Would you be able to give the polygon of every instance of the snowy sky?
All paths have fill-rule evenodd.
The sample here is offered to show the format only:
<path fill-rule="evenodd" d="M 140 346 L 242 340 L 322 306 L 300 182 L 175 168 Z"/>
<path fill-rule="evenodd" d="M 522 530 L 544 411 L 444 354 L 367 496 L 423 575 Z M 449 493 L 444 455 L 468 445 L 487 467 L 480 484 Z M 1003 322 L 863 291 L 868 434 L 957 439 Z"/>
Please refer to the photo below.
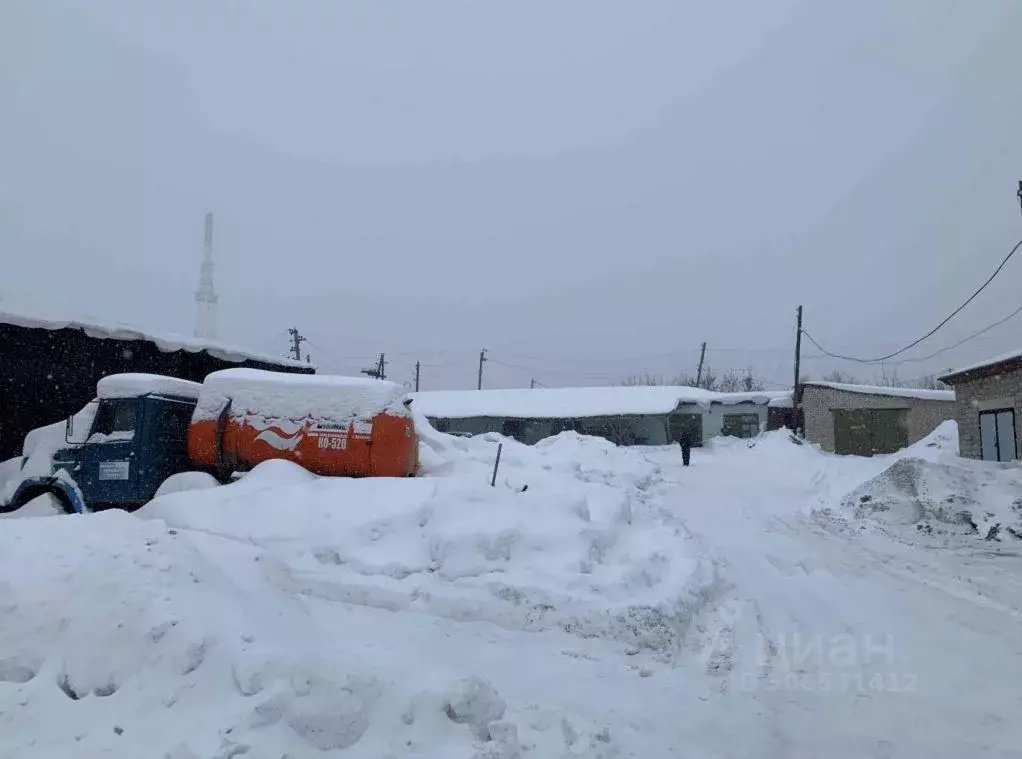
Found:
<path fill-rule="evenodd" d="M 1015 0 L 802 0 L 720 2 L 573 0 L 494 3 L 442 0 L 278 2 L 5 0 L 0 5 L 0 307 L 29 306 L 185 333 L 192 331 L 204 212 L 215 212 L 220 338 L 281 354 L 293 323 L 309 337 L 312 356 L 326 370 L 352 372 L 386 350 L 392 379 L 408 381 L 416 357 L 423 362 L 423 389 L 475 386 L 477 351 L 489 348 L 488 387 L 611 383 L 630 373 L 693 371 L 703 339 L 715 368 L 752 366 L 767 381 L 790 383 L 795 304 L 804 303 L 807 329 L 829 349 L 870 355 L 900 346 L 928 330 L 978 285 L 1022 234 L 1016 190 L 1022 175 L 1022 46 L 1022 5 Z M 1020 258 L 961 317 L 913 354 L 925 356 L 1022 306 Z M 1018 347 L 1019 319 L 935 360 L 898 367 L 903 379 Z M 808 359 L 810 375 L 842 367 L 870 380 L 879 370 Z"/>

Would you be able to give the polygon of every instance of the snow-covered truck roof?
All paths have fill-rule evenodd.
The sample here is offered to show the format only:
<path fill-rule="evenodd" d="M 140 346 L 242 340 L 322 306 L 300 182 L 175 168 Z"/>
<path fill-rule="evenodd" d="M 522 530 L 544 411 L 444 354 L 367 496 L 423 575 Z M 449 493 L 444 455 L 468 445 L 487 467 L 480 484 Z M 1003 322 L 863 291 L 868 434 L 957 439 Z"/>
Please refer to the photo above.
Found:
<path fill-rule="evenodd" d="M 97 396 L 102 399 L 107 398 L 132 398 L 152 394 L 197 400 L 201 389 L 201 384 L 187 380 L 159 375 L 140 373 L 122 373 L 103 377 L 97 384 Z"/>
<path fill-rule="evenodd" d="M 695 405 L 706 408 L 714 404 L 732 405 L 742 403 L 769 404 L 772 400 L 789 396 L 790 392 L 717 393 L 691 387 L 675 386 L 651 386 L 631 387 L 612 387 L 425 391 L 413 394 L 413 408 L 427 417 L 444 418 L 494 417 L 531 419 L 554 418 L 575 418 L 629 415 L 661 415 L 670 413 L 680 406 Z"/>
<path fill-rule="evenodd" d="M 233 413 L 297 420 L 308 418 L 336 421 L 370 418 L 380 413 L 405 414 L 409 413 L 403 402 L 407 394 L 402 387 L 392 382 L 364 377 L 288 374 L 243 368 L 214 371 L 203 382 L 194 419 L 216 418 L 229 397 Z"/>
<path fill-rule="evenodd" d="M 908 398 L 922 400 L 932 400 L 952 402 L 956 399 L 954 391 L 920 389 L 912 388 L 849 384 L 820 381 L 807 381 L 802 385 L 821 387 L 852 393 Z"/>
<path fill-rule="evenodd" d="M 81 330 L 90 337 L 102 339 L 127 340 L 143 340 L 155 344 L 159 350 L 170 353 L 181 350 L 194 353 L 205 352 L 222 360 L 238 363 L 248 360 L 252 360 L 283 367 L 310 368 L 309 364 L 295 360 L 258 352 L 216 341 L 170 333 L 148 332 L 124 323 L 110 324 L 48 312 L 44 314 L 27 312 L 19 308 L 18 312 L 7 310 L 0 311 L 0 322 L 20 327 L 53 330 L 68 328 Z"/>

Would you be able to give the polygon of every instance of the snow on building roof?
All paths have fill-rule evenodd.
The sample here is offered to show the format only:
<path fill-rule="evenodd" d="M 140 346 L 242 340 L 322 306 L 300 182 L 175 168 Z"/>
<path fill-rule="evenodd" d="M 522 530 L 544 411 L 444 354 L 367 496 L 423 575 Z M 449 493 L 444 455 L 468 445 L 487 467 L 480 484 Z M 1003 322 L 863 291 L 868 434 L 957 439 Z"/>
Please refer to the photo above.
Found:
<path fill-rule="evenodd" d="M 149 394 L 158 394 L 198 400 L 201 384 L 181 379 L 159 375 L 140 373 L 122 373 L 103 377 L 97 384 L 97 394 L 99 398 L 125 398 L 138 397 Z"/>
<path fill-rule="evenodd" d="M 849 384 L 820 381 L 809 381 L 802 384 L 809 386 L 825 387 L 836 390 L 853 393 L 918 399 L 923 400 L 933 400 L 951 402 L 955 400 L 955 391 L 918 389 L 912 388 Z"/>
<path fill-rule="evenodd" d="M 288 374 L 254 369 L 238 368 L 213 372 L 205 378 L 195 414 L 196 418 L 214 418 L 219 415 L 227 399 L 231 400 L 232 413 L 295 420 L 310 418 L 345 422 L 354 419 L 368 419 L 380 413 L 408 414 L 403 402 L 406 395 L 404 389 L 392 382 L 364 377 L 349 377 L 329 375 Z"/>
<path fill-rule="evenodd" d="M 791 407 L 792 397 L 792 390 L 784 391 L 757 391 L 728 393 L 720 392 L 714 393 L 713 403 L 719 403 L 725 405 L 732 405 L 742 403 L 751 403 L 776 407 Z"/>
<path fill-rule="evenodd" d="M 951 377 L 969 372 L 985 369 L 995 366 L 998 364 L 1014 360 L 1022 359 L 1022 350 L 1018 350 L 1000 355 L 956 369 L 947 371 L 941 376 L 941 380 Z"/>
<path fill-rule="evenodd" d="M 551 418 L 573 418 L 624 415 L 658 415 L 670 413 L 680 405 L 691 404 L 707 407 L 714 403 L 725 404 L 750 403 L 767 404 L 775 398 L 783 397 L 785 393 L 756 392 L 746 393 L 717 393 L 691 387 L 669 386 L 653 386 L 633 387 L 608 387 L 426 391 L 413 394 L 413 407 L 429 418 L 468 418 L 477 417 L 534 419 Z"/>
<path fill-rule="evenodd" d="M 309 364 L 277 356 L 251 351 L 247 349 L 215 341 L 170 333 L 156 333 L 144 331 L 127 324 L 107 324 L 49 313 L 44 316 L 22 312 L 5 311 L 0 311 L 0 322 L 21 327 L 55 330 L 65 328 L 80 329 L 93 338 L 123 340 L 144 340 L 154 343 L 161 351 L 170 352 L 182 350 L 194 353 L 204 351 L 215 357 L 226 361 L 237 362 L 252 360 L 280 366 L 309 368 Z"/>

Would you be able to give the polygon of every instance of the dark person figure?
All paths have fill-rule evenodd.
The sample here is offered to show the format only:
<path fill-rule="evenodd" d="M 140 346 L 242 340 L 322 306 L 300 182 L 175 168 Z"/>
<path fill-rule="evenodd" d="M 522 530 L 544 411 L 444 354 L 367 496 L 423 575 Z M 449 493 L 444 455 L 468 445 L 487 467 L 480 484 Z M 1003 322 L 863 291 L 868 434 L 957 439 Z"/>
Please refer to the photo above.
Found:
<path fill-rule="evenodd" d="M 684 466 L 689 467 L 691 450 L 691 437 L 689 432 L 686 431 L 681 433 L 679 442 L 681 447 L 683 462 Z"/>

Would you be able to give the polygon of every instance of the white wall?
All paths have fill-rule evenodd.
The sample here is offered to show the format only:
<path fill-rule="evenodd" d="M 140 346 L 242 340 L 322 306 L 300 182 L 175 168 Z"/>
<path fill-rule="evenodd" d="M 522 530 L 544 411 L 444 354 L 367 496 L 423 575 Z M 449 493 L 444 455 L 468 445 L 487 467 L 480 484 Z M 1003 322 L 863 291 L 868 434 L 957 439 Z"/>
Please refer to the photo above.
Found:
<path fill-rule="evenodd" d="M 766 405 L 749 403 L 731 405 L 713 404 L 708 411 L 703 410 L 703 435 L 706 440 L 720 435 L 724 416 L 728 414 L 756 414 L 759 418 L 761 432 L 766 430 L 768 409 Z"/>

